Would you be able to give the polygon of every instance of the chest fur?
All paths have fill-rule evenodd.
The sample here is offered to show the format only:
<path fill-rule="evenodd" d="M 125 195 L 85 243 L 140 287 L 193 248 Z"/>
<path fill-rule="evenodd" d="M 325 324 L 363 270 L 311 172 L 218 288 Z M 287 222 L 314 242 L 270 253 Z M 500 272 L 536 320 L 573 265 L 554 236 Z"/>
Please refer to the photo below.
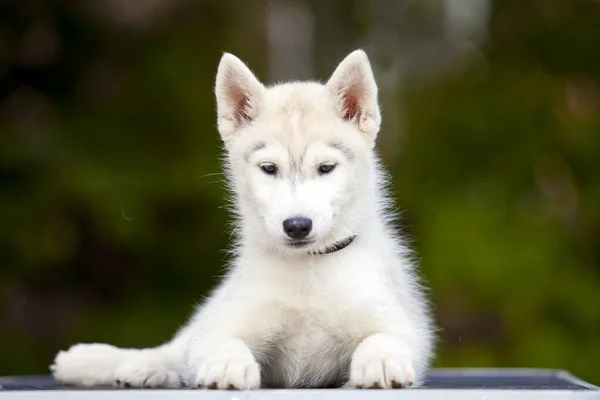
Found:
<path fill-rule="evenodd" d="M 283 312 L 283 319 L 280 331 L 275 336 L 269 351 L 268 359 L 263 368 L 266 381 L 271 385 L 280 387 L 284 386 L 307 387 L 335 385 L 340 384 L 349 366 L 351 356 L 359 341 L 359 333 L 353 327 L 347 311 L 335 313 L 336 305 L 329 303 L 330 307 L 306 304 L 302 307 L 289 308 Z"/>
<path fill-rule="evenodd" d="M 259 355 L 265 385 L 280 387 L 284 386 L 305 387 L 337 385 L 346 377 L 352 355 L 358 345 L 368 336 L 381 329 L 381 318 L 372 311 L 386 306 L 390 299 L 384 277 L 377 274 L 373 257 L 361 262 L 360 256 L 346 260 L 339 260 L 333 265 L 326 265 L 310 270 L 304 267 L 282 269 L 280 265 L 267 269 L 268 273 L 253 275 L 252 284 L 245 287 L 260 285 L 260 293 L 243 293 L 245 300 L 252 304 L 250 315 L 259 316 L 260 329 L 248 331 L 245 339 L 255 354 Z M 363 268 L 366 264 L 372 268 Z"/>
<path fill-rule="evenodd" d="M 368 302 L 361 302 L 349 291 L 339 286 L 326 290 L 316 285 L 305 293 L 287 293 L 286 297 L 277 299 L 275 304 L 270 305 L 277 310 L 279 322 L 277 332 L 273 335 L 264 370 L 266 379 L 274 386 L 314 387 L 340 384 L 346 375 L 353 352 L 361 341 L 372 333 L 374 324 L 369 314 Z"/>

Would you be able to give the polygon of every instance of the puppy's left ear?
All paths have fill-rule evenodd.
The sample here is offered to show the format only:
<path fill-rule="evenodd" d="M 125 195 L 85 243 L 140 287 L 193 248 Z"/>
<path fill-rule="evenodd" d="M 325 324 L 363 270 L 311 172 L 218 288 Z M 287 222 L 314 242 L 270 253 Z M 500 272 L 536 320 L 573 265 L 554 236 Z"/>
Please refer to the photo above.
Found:
<path fill-rule="evenodd" d="M 365 52 L 361 50 L 356 50 L 348 55 L 338 66 L 327 83 L 326 88 L 333 100 L 337 111 L 342 119 L 355 123 L 359 130 L 374 140 L 380 129 L 381 119 L 377 96 L 378 90 L 368 58 Z"/>

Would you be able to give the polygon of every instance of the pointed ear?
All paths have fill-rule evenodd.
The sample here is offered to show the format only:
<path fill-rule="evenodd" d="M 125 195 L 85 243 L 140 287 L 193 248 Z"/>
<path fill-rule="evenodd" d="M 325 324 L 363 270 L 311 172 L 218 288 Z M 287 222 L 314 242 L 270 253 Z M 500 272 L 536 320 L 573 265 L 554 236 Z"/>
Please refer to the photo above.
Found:
<path fill-rule="evenodd" d="M 228 142 L 232 135 L 238 131 L 246 124 L 257 118 L 260 103 L 265 88 L 245 64 L 237 57 L 226 52 L 222 57 L 219 64 L 216 78 L 215 91 L 217 106 L 217 111 L 218 129 L 224 142 Z"/>
<path fill-rule="evenodd" d="M 361 50 L 356 50 L 348 55 L 338 66 L 326 85 L 327 90 L 335 103 L 336 109 L 342 119 L 355 123 L 362 132 L 370 136 L 374 140 L 380 128 L 381 118 L 377 97 L 378 90 L 368 58 L 365 52 Z"/>

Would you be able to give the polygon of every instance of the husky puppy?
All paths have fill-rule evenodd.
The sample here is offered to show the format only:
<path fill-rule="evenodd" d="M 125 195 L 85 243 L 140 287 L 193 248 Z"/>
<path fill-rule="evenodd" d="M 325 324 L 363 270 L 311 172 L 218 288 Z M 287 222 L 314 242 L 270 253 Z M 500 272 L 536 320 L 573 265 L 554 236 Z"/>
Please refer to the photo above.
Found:
<path fill-rule="evenodd" d="M 395 216 L 385 190 L 386 176 L 374 149 L 381 122 L 376 84 L 367 55 L 359 49 L 348 55 L 339 65 L 327 83 L 295 82 L 265 87 L 242 61 L 230 54 L 224 54 L 218 67 L 215 90 L 218 113 L 218 129 L 226 149 L 226 170 L 235 205 L 237 239 L 227 276 L 170 342 L 151 349 L 123 349 L 105 344 L 79 344 L 58 353 L 51 369 L 57 381 L 86 386 L 112 384 L 125 387 L 180 387 L 222 389 L 349 387 L 358 388 L 406 388 L 421 383 L 433 352 L 434 329 L 427 303 L 407 247 L 391 225 Z"/>

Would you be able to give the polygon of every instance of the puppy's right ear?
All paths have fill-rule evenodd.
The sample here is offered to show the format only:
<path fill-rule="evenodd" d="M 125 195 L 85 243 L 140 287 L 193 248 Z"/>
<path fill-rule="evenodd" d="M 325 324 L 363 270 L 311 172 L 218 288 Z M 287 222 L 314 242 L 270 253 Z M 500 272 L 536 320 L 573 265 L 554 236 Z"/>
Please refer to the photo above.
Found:
<path fill-rule="evenodd" d="M 237 57 L 229 53 L 224 53 L 219 64 L 216 78 L 215 91 L 217 106 L 217 115 L 218 129 L 223 140 L 227 144 L 233 135 L 247 124 L 257 117 L 259 107 L 265 88 L 245 64 Z"/>

